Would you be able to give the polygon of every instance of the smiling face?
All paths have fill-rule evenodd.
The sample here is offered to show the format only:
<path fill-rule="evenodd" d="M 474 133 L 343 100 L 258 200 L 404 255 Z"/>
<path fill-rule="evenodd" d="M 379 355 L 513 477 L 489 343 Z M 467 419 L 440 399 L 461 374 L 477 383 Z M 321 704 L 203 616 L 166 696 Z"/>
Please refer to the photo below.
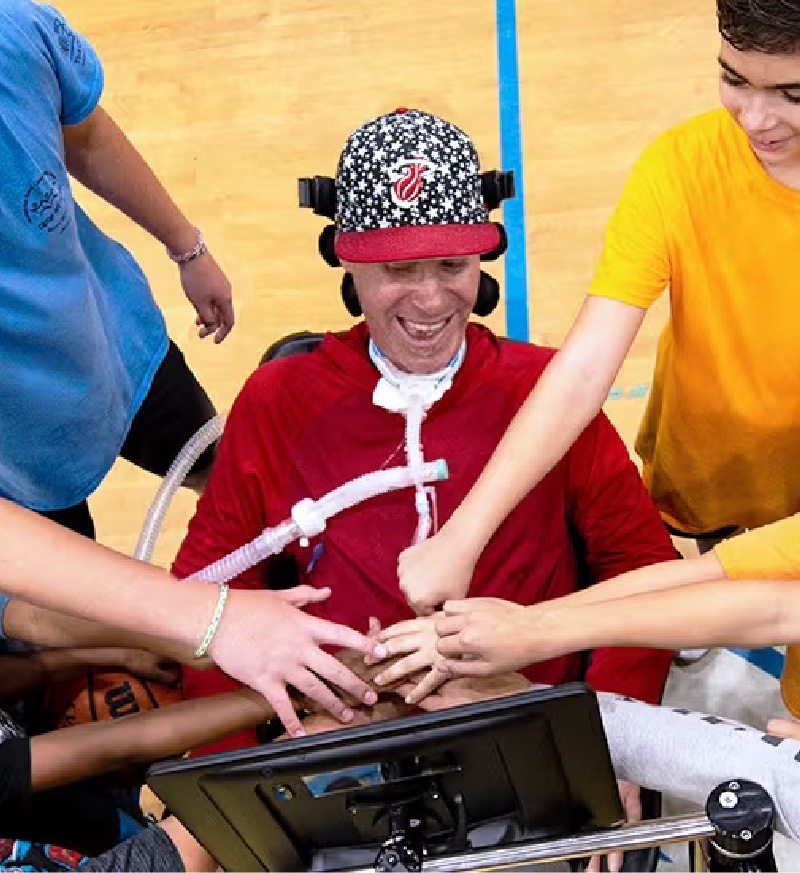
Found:
<path fill-rule="evenodd" d="M 800 169 L 800 54 L 770 54 L 754 51 L 738 51 L 723 38 L 719 54 L 720 74 L 720 94 L 722 102 L 747 135 L 755 155 L 769 173 L 779 179 L 790 173 L 797 174 Z"/>
<path fill-rule="evenodd" d="M 480 278 L 480 261 L 477 255 L 471 256 L 374 264 L 343 262 L 344 268 L 352 274 L 359 300 L 372 338 L 382 352 L 395 366 L 407 372 L 421 374 L 433 373 L 446 367 L 458 350 L 463 340 L 467 323 L 477 297 Z"/>

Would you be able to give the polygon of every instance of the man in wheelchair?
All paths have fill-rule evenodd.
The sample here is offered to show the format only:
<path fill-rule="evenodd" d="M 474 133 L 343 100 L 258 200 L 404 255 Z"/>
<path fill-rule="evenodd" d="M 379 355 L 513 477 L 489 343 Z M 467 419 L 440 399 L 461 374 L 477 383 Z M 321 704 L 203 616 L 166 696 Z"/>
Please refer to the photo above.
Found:
<path fill-rule="evenodd" d="M 344 334 L 328 334 L 311 353 L 275 360 L 251 375 L 232 408 L 212 475 L 172 569 L 180 577 L 189 576 L 291 515 L 300 500 L 319 497 L 352 478 L 378 469 L 444 458 L 451 474 L 447 481 L 381 495 L 337 515 L 324 528 L 238 577 L 236 587 L 274 586 L 290 561 L 289 582 L 331 588 L 329 599 L 308 606 L 310 612 L 339 623 L 381 634 L 391 655 L 404 655 L 376 677 L 379 685 L 428 671 L 406 696 L 411 704 L 433 691 L 443 678 L 432 671 L 436 637 L 433 616 L 415 617 L 398 587 L 397 559 L 404 548 L 436 531 L 459 505 L 554 352 L 505 340 L 469 320 L 471 314 L 488 315 L 499 301 L 498 283 L 481 270 L 481 260 L 496 258 L 505 250 L 505 230 L 489 220 L 489 211 L 514 192 L 510 174 L 481 173 L 473 142 L 453 124 L 419 111 L 398 110 L 361 126 L 344 145 L 335 179 L 301 180 L 304 204 L 335 221 L 320 236 L 320 250 L 327 263 L 343 267 L 342 295 L 349 312 L 365 318 Z M 602 413 L 593 420 L 565 457 L 501 525 L 475 568 L 469 593 L 529 604 L 557 597 L 636 568 L 677 557 L 667 533 L 619 436 Z M 531 681 L 555 685 L 583 677 L 593 689 L 617 692 L 649 702 L 659 702 L 671 659 L 670 651 L 610 647 L 537 664 L 525 673 Z M 230 689 L 232 682 L 220 673 L 186 671 L 186 695 L 200 698 Z M 216 752 L 256 742 L 251 732 L 214 746 Z"/>

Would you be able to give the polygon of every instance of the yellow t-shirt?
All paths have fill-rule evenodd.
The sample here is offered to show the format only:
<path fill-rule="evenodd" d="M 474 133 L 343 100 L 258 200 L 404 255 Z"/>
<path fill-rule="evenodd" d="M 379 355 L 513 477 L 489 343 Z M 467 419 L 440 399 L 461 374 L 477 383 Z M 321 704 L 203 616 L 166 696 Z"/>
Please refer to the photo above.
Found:
<path fill-rule="evenodd" d="M 732 579 L 757 579 L 800 580 L 800 513 L 788 518 L 722 542 L 716 546 L 714 550 L 728 577 Z M 787 707 L 796 717 L 800 718 L 800 644 L 787 647 L 787 657 L 781 684 L 783 697 Z"/>
<path fill-rule="evenodd" d="M 730 525 L 757 527 L 800 511 L 800 302 L 800 193 L 773 180 L 754 156 L 745 135 L 725 110 L 716 110 L 693 119 L 659 138 L 639 159 L 608 228 L 605 249 L 590 293 L 647 308 L 669 287 L 672 315 L 660 339 L 652 391 L 635 447 L 644 462 L 644 479 L 665 520 L 689 533 L 702 533 Z"/>

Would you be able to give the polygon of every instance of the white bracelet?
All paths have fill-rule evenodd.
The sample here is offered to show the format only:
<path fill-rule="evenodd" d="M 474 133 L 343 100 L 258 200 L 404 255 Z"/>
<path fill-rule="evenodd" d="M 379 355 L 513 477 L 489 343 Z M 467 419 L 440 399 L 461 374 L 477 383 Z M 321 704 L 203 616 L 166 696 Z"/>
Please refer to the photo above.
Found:
<path fill-rule="evenodd" d="M 215 610 L 204 637 L 201 643 L 194 653 L 194 658 L 199 659 L 204 657 L 213 641 L 219 626 L 223 612 L 229 593 L 229 586 L 226 582 L 219 586 L 219 594 Z"/>
<path fill-rule="evenodd" d="M 167 252 L 170 258 L 180 266 L 182 266 L 198 258 L 202 255 L 208 252 L 208 248 L 201 231 L 196 228 L 197 237 L 197 241 L 195 245 L 191 250 L 179 255 L 173 254 L 167 247 Z"/>

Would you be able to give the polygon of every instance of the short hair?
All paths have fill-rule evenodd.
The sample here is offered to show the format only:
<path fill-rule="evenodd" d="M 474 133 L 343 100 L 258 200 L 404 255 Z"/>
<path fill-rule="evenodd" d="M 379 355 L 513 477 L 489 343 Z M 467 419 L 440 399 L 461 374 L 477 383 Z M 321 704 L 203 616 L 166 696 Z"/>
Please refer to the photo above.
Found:
<path fill-rule="evenodd" d="M 800 0 L 717 0 L 718 25 L 721 36 L 736 49 L 742 51 L 753 51 L 769 54 L 800 54 Z"/>

